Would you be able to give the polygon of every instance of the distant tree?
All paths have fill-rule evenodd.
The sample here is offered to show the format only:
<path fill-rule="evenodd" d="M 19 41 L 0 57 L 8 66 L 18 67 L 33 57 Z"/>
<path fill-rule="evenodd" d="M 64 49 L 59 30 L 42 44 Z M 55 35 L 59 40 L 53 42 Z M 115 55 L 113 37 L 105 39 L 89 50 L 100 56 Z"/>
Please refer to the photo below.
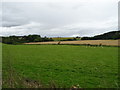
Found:
<path fill-rule="evenodd" d="M 41 38 L 41 36 L 39 35 L 28 35 L 27 38 L 28 41 L 31 42 L 38 42 L 42 41 Z"/>
<path fill-rule="evenodd" d="M 76 40 L 76 38 L 73 38 L 73 40 Z"/>
<path fill-rule="evenodd" d="M 81 40 L 90 40 L 90 37 L 82 37 Z"/>
<path fill-rule="evenodd" d="M 76 38 L 81 38 L 78 36 L 76 36 Z"/>
<path fill-rule="evenodd" d="M 47 38 L 46 35 L 43 39 L 42 37 L 42 41 L 44 42 L 51 41 L 55 41 L 51 38 Z"/>

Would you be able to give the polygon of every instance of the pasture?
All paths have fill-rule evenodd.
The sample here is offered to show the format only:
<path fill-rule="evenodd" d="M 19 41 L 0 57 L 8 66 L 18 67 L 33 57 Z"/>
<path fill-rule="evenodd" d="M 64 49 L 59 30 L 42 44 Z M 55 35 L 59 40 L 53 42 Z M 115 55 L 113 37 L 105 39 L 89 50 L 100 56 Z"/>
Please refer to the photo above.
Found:
<path fill-rule="evenodd" d="M 3 44 L 2 48 L 3 52 L 2 54 L 3 80 L 3 88 L 8 88 L 13 87 L 22 88 L 27 87 L 36 88 L 40 87 L 41 88 L 52 87 L 52 88 L 56 87 L 63 88 L 70 88 L 74 86 L 74 87 L 83 88 L 117 88 L 118 86 L 118 47 L 93 47 L 74 45 L 9 45 Z"/>
<path fill-rule="evenodd" d="M 70 39 L 74 39 L 74 37 L 53 37 L 52 39 L 55 41 L 65 40 Z M 80 40 L 80 38 L 75 38 L 78 40 Z"/>

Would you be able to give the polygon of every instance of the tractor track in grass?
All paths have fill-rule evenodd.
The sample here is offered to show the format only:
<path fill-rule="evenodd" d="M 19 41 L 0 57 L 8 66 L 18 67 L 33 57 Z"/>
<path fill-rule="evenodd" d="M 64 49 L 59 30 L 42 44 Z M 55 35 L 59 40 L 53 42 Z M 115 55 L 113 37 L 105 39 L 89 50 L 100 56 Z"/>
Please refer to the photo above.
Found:
<path fill-rule="evenodd" d="M 41 88 L 42 86 L 38 81 L 25 78 L 22 77 L 16 72 L 15 71 L 12 67 L 12 65 L 10 61 L 8 62 L 9 66 L 8 64 L 9 71 L 8 69 L 9 73 L 8 71 L 9 75 L 8 73 L 8 81 L 7 81 L 10 88 L 16 88 L 17 86 L 21 86 L 22 88 L 26 87 L 24 88 Z"/>
<path fill-rule="evenodd" d="M 27 78 L 27 79 L 22 77 L 16 72 L 12 66 L 12 63 L 10 59 L 13 59 L 12 56 L 9 55 L 11 55 L 9 51 L 7 51 L 7 53 L 9 56 L 7 57 L 9 57 L 6 62 L 8 63 L 5 63 L 8 69 L 4 72 L 7 72 L 8 73 L 7 76 L 7 80 L 5 80 L 3 79 L 2 83 L 5 84 L 7 83 L 7 86 L 10 88 L 17 88 L 15 87 L 20 88 L 40 88 L 44 87 L 40 84 L 41 83 L 35 80 L 32 80 Z"/>

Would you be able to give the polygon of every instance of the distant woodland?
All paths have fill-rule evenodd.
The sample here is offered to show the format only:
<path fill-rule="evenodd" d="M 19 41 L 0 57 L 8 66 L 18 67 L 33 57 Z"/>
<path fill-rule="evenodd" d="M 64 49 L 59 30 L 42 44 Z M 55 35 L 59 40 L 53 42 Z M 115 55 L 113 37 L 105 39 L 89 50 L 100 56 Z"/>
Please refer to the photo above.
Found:
<path fill-rule="evenodd" d="M 120 39 L 120 31 L 113 31 L 111 32 L 106 33 L 99 35 L 97 35 L 93 37 L 83 37 L 82 40 L 107 40 L 111 39 L 115 40 L 116 39 Z"/>
<path fill-rule="evenodd" d="M 45 37 L 41 37 L 40 35 L 29 35 L 27 36 L 16 36 L 2 37 L 2 42 L 8 44 L 18 44 L 22 43 L 35 42 L 43 42 L 52 41 L 56 41 L 52 38 Z M 59 40 L 58 38 L 58 41 L 68 41 L 83 40 L 113 40 L 120 39 L 120 31 L 114 31 L 106 33 L 99 35 L 97 35 L 93 37 L 81 37 L 67 38 L 63 40 Z"/>

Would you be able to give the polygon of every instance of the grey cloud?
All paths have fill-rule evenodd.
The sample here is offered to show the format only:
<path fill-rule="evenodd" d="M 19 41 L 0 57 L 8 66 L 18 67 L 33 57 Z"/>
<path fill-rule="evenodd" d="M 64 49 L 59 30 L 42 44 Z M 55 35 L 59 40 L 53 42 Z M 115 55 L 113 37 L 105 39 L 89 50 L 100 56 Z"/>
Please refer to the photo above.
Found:
<path fill-rule="evenodd" d="M 43 36 L 73 36 L 77 35 L 84 36 L 89 35 L 87 36 L 99 34 L 105 32 L 115 30 L 117 29 L 117 3 L 109 2 L 111 1 L 101 3 L 97 3 L 97 1 L 93 2 L 89 2 L 88 0 L 88 3 L 82 2 L 67 3 L 65 2 L 60 3 L 56 2 L 46 2 L 34 3 L 36 2 L 30 3 L 31 2 L 24 3 L 26 2 L 18 3 L 14 2 L 10 3 L 6 2 L 3 3 L 3 13 L 2 17 L 3 21 L 3 30 L 1 33 L 1 35 L 20 35 L 35 34 L 33 33 L 39 34 Z"/>
<path fill-rule="evenodd" d="M 29 19 L 27 17 L 24 13 L 24 11 L 23 11 L 18 3 L 14 4 L 12 3 L 3 3 L 2 6 L 2 13 L 3 11 L 2 16 L 2 26 L 5 27 L 9 27 L 23 25 L 27 23 L 29 23 Z M 18 4 L 18 7 L 17 5 Z"/>

